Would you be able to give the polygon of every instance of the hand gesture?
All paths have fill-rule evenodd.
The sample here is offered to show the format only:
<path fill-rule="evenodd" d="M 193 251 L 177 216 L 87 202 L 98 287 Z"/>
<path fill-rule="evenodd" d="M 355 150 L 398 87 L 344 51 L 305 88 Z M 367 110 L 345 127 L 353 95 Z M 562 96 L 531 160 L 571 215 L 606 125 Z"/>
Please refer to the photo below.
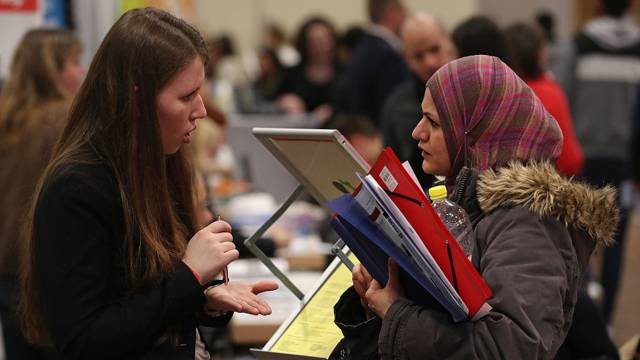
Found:
<path fill-rule="evenodd" d="M 205 293 L 207 300 L 207 309 L 215 311 L 229 311 L 242 312 L 257 315 L 267 315 L 271 314 L 271 308 L 265 301 L 256 295 L 266 291 L 272 291 L 278 289 L 278 284 L 272 281 L 260 281 L 252 284 L 234 281 L 224 285 L 219 285 L 208 289 Z"/>
<path fill-rule="evenodd" d="M 403 291 L 400 283 L 398 265 L 392 258 L 389 258 L 388 263 L 388 280 L 386 287 L 382 288 L 380 284 L 374 279 L 364 295 L 365 300 L 370 310 L 372 311 L 381 318 L 383 318 L 391 305 L 402 295 Z"/>
<path fill-rule="evenodd" d="M 236 250 L 231 233 L 231 227 L 226 221 L 215 221 L 196 233 L 191 239 L 188 244 L 182 261 L 200 276 L 199 280 L 201 284 L 205 284 L 214 279 L 221 271 L 226 266 L 232 261 L 239 257 L 239 252 Z"/>

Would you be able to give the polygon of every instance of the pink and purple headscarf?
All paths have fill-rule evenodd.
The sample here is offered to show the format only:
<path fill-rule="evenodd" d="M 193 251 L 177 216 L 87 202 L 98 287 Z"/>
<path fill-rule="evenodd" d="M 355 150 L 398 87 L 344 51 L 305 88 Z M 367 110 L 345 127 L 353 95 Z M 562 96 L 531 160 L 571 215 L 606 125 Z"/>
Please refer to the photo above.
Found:
<path fill-rule="evenodd" d="M 452 176 L 456 176 L 463 166 L 484 170 L 507 164 L 511 160 L 527 161 L 548 159 L 555 162 L 562 150 L 562 134 L 556 121 L 546 110 L 532 90 L 506 65 L 499 58 L 483 55 L 460 58 L 441 67 L 429 80 L 426 86 L 430 91 L 440 118 L 451 163 Z"/>

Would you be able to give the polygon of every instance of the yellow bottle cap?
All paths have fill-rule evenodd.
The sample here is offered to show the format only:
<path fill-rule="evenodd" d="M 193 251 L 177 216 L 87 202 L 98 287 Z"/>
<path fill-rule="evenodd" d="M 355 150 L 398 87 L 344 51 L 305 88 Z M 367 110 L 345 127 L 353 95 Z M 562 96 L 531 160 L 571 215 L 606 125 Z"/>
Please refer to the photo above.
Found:
<path fill-rule="evenodd" d="M 434 199 L 435 200 L 445 199 L 447 196 L 447 190 L 445 186 L 443 185 L 440 185 L 432 187 L 429 190 L 429 196 L 433 202 Z"/>

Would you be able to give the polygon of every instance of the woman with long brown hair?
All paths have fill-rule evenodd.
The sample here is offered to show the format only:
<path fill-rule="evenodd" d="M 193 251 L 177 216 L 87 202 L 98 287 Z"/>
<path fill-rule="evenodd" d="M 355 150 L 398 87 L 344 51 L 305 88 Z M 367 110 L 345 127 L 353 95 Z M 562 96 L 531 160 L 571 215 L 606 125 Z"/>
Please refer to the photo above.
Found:
<path fill-rule="evenodd" d="M 39 351 L 25 342 L 16 319 L 18 292 L 18 254 L 24 250 L 25 241 L 20 231 L 38 180 L 54 147 L 56 140 L 63 128 L 71 99 L 82 79 L 83 69 L 78 60 L 82 50 L 81 44 L 71 31 L 59 29 L 32 29 L 25 34 L 17 47 L 11 64 L 10 75 L 0 94 L 0 188 L 8 190 L 0 197 L 0 273 L 0 312 L 6 356 L 10 359 L 30 359 L 39 358 Z"/>
<path fill-rule="evenodd" d="M 215 279 L 226 265 L 238 257 L 227 222 L 216 221 L 201 229 L 197 226 L 192 168 L 180 146 L 190 142 L 197 120 L 207 115 L 198 91 L 202 87 L 207 54 L 201 35 L 190 25 L 161 10 L 147 8 L 128 11 L 112 27 L 99 48 L 71 110 L 68 123 L 59 141 L 39 187 L 30 222 L 28 252 L 22 270 L 24 326 L 29 340 L 54 346 L 67 359 L 205 359 L 210 357 L 200 339 L 196 325 L 221 326 L 227 323 L 233 310 L 266 315 L 272 310 L 255 294 L 278 287 L 273 281 L 250 284 L 232 283 L 215 286 Z"/>

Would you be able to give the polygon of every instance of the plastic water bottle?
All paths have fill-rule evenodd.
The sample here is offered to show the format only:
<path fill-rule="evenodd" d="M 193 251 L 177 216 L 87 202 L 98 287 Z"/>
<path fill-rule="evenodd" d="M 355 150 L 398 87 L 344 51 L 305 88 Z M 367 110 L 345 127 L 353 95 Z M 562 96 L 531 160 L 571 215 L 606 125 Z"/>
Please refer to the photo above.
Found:
<path fill-rule="evenodd" d="M 432 201 L 432 206 L 444 224 L 459 244 L 467 257 L 471 259 L 474 243 L 472 235 L 472 226 L 468 215 L 464 209 L 457 204 L 447 199 L 447 190 L 445 186 L 442 185 L 429 188 L 429 195 Z"/>

